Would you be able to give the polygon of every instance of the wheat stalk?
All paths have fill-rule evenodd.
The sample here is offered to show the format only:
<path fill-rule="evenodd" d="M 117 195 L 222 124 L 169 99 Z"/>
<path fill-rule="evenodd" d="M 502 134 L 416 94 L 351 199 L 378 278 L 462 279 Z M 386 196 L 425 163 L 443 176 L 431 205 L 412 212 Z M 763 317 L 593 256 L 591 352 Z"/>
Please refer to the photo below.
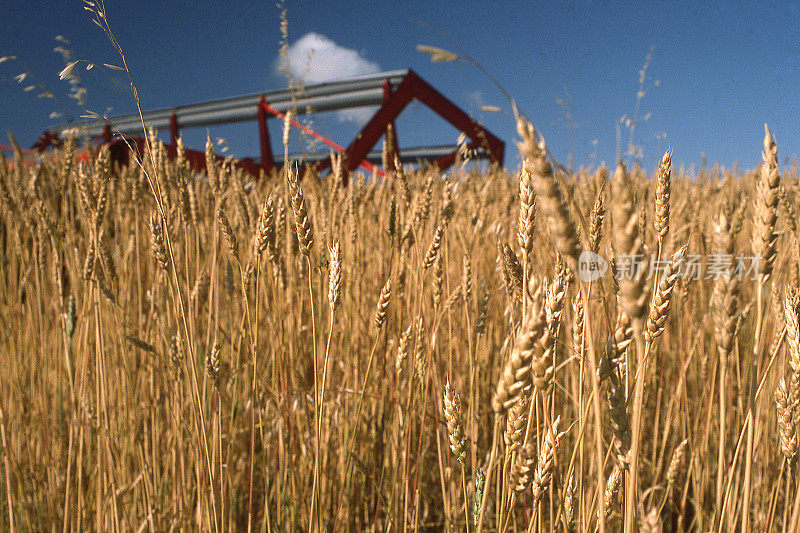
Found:
<path fill-rule="evenodd" d="M 530 297 L 528 311 L 525 322 L 519 326 L 514 346 L 497 383 L 492 401 L 492 406 L 496 414 L 505 413 L 531 385 L 531 364 L 536 348 L 536 344 L 546 329 L 547 325 L 542 306 L 543 294 L 544 289 L 542 283 L 533 275 L 529 283 L 528 290 Z"/>
<path fill-rule="evenodd" d="M 225 239 L 228 250 L 231 256 L 238 262 L 239 258 L 239 249 L 238 240 L 235 233 L 223 208 L 219 207 L 217 211 L 217 217 L 221 231 Z"/>
<path fill-rule="evenodd" d="M 382 288 L 376 305 L 373 322 L 375 329 L 379 331 L 385 322 L 388 308 L 391 299 L 392 279 L 390 276 L 386 281 Z"/>
<path fill-rule="evenodd" d="M 449 379 L 446 383 L 443 403 L 444 415 L 447 423 L 450 446 L 451 450 L 458 462 L 464 465 L 466 453 L 466 440 L 462 423 L 461 408 L 461 401 L 459 395 L 452 390 Z"/>
<path fill-rule="evenodd" d="M 305 256 L 309 256 L 314 243 L 313 228 L 309 215 L 304 193 L 298 181 L 297 174 L 289 168 L 287 168 L 287 177 L 291 199 L 291 205 L 294 217 L 297 237 L 301 253 Z"/>
<path fill-rule="evenodd" d="M 652 343 L 665 331 L 667 316 L 669 311 L 672 295 L 676 280 L 680 274 L 680 269 L 685 257 L 688 245 L 687 243 L 674 254 L 663 275 L 656 291 L 650 305 L 650 310 L 645 331 L 645 337 L 648 342 Z"/>
<path fill-rule="evenodd" d="M 503 241 L 499 246 L 502 258 L 503 270 L 505 276 L 508 281 L 508 289 L 515 299 L 521 300 L 523 296 L 524 275 L 523 268 L 518 259 L 515 252 L 513 251 L 508 243 Z"/>
<path fill-rule="evenodd" d="M 655 230 L 658 236 L 659 245 L 661 245 L 665 240 L 669 231 L 670 222 L 671 172 L 671 150 L 667 150 L 663 156 L 656 175 L 656 188 L 655 211 L 654 224 Z"/>
<path fill-rule="evenodd" d="M 614 225 L 613 232 L 614 248 L 619 257 L 624 257 L 629 264 L 628 271 L 615 277 L 618 281 L 620 289 L 620 303 L 625 312 L 630 318 L 637 336 L 641 334 L 645 317 L 646 304 L 648 297 L 646 286 L 646 276 L 648 272 L 648 259 L 644 245 L 638 231 L 639 216 L 634 203 L 633 187 L 628 173 L 621 162 L 617 167 L 612 180 L 612 192 L 614 199 L 613 207 Z"/>
<path fill-rule="evenodd" d="M 558 433 L 558 428 L 560 420 L 560 416 L 553 421 L 551 428 L 549 427 L 541 447 L 538 460 L 533 478 L 533 494 L 534 502 L 538 503 L 541 499 L 544 493 L 549 487 L 552 481 L 555 465 L 555 461 L 560 440 L 564 433 Z"/>
<path fill-rule="evenodd" d="M 611 372 L 606 391 L 606 397 L 609 409 L 609 421 L 614 436 L 613 445 L 620 463 L 627 464 L 631 441 L 631 430 L 626 401 L 624 384 L 617 372 Z"/>
<path fill-rule="evenodd" d="M 780 177 L 778 171 L 777 148 L 769 128 L 765 125 L 764 150 L 762 156 L 763 161 L 759 174 L 756 193 L 756 204 L 753 216 L 753 226 L 752 251 L 760 257 L 759 283 L 764 284 L 771 278 L 775 260 L 777 236 L 775 230 L 779 197 Z"/>
<path fill-rule="evenodd" d="M 525 159 L 525 167 L 531 174 L 533 186 L 544 213 L 548 220 L 553 244 L 569 264 L 572 269 L 576 271 L 581 248 L 574 224 L 564 201 L 562 193 L 556 182 L 551 166 L 546 157 L 547 153 L 545 144 L 531 124 L 520 117 L 517 122 L 517 130 L 523 141 L 518 144 L 519 150 Z"/>
<path fill-rule="evenodd" d="M 440 224 L 436 230 L 433 238 L 425 254 L 423 262 L 423 268 L 426 270 L 433 266 L 436 260 L 439 255 L 439 251 L 441 246 L 444 229 L 444 226 Z"/>
<path fill-rule="evenodd" d="M 161 219 L 157 214 L 153 214 L 149 220 L 152 249 L 156 259 L 166 273 L 169 271 L 170 261 L 167 251 L 163 235 L 163 228 Z"/>
<path fill-rule="evenodd" d="M 602 228 L 605 215 L 605 206 L 602 189 L 598 194 L 590 214 L 589 240 L 588 249 L 595 254 L 598 253 L 600 242 L 602 238 Z"/>
<path fill-rule="evenodd" d="M 513 453 L 519 449 L 523 441 L 528 419 L 529 397 L 523 392 L 514 402 L 510 407 L 507 413 L 506 422 L 506 428 L 504 434 L 504 439 L 507 449 L 507 454 Z"/>
<path fill-rule="evenodd" d="M 533 189 L 532 177 L 529 172 L 523 170 L 519 179 L 519 189 L 520 209 L 518 223 L 517 237 L 519 245 L 524 257 L 529 258 L 533 251 L 535 219 L 536 209 L 536 198 Z"/>

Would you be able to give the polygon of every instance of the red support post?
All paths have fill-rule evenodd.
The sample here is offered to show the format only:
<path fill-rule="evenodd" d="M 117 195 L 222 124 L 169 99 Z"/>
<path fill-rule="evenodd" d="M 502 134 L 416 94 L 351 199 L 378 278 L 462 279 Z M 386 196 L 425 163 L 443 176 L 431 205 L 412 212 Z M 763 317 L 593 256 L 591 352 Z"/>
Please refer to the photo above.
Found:
<path fill-rule="evenodd" d="M 170 116 L 170 141 L 171 145 L 177 148 L 177 141 L 180 135 L 176 112 L 173 111 Z"/>
<path fill-rule="evenodd" d="M 394 119 L 390 123 L 393 133 L 391 141 L 392 141 L 392 152 L 395 156 L 399 157 L 400 154 L 397 129 Z M 385 104 L 391 96 L 392 92 L 391 86 L 388 79 L 385 79 L 383 86 L 383 103 Z M 388 161 L 389 168 L 383 169 L 387 171 L 395 170 L 395 160 Z"/>
<path fill-rule="evenodd" d="M 347 185 L 347 174 L 359 167 L 370 173 L 384 175 L 384 170 L 366 160 L 369 153 L 386 133 L 389 124 L 393 129 L 392 149 L 395 154 L 400 155 L 395 119 L 415 98 L 469 137 L 471 148 L 481 147 L 487 152 L 492 162 L 499 165 L 503 163 L 505 144 L 412 71 L 408 70 L 406 75 L 394 86 L 389 79 L 383 79 L 383 104 L 357 135 L 346 149 L 293 119 L 291 124 L 305 133 L 326 144 L 343 155 L 346 161 L 346 170 L 342 185 Z M 269 106 L 263 93 L 259 99 L 257 111 L 261 157 L 260 166 L 250 159 L 241 160 L 237 165 L 256 176 L 262 171 L 272 172 L 275 165 L 266 119 L 271 115 L 283 118 L 284 114 Z M 180 133 L 177 114 L 173 109 L 169 121 L 171 146 L 167 147 L 169 157 L 175 157 L 175 150 Z M 185 153 L 192 168 L 198 170 L 204 168 L 204 153 L 186 148 Z M 41 150 L 59 143 L 58 135 L 46 134 L 36 142 L 35 148 Z M 434 162 L 441 170 L 447 169 L 456 160 L 456 153 L 444 155 Z M 95 141 L 112 142 L 111 124 L 106 122 L 100 135 Z M 318 173 L 330 165 L 327 158 L 313 165 Z M 144 144 L 144 139 L 135 138 L 139 150 Z M 389 161 L 387 170 L 393 170 L 394 161 Z"/>
<path fill-rule="evenodd" d="M 275 165 L 267 123 L 267 111 L 266 107 L 267 103 L 263 94 L 259 100 L 258 113 L 258 122 L 260 146 L 261 164 L 261 168 L 268 173 L 274 169 Z"/>
<path fill-rule="evenodd" d="M 417 99 L 469 137 L 475 146 L 481 146 L 487 151 L 492 162 L 502 165 L 504 156 L 504 143 L 471 118 L 454 104 L 421 78 L 413 71 L 409 71 L 391 95 L 386 97 L 387 85 L 384 86 L 385 103 L 362 129 L 347 149 L 348 170 L 353 171 L 376 144 L 386 128 L 413 99 Z M 447 168 L 451 165 L 455 158 L 453 154 L 442 158 L 438 161 Z M 342 185 L 347 185 L 347 177 Z"/>
<path fill-rule="evenodd" d="M 62 143 L 57 133 L 53 133 L 46 131 L 37 141 L 32 147 L 31 149 L 36 151 L 41 152 L 52 146 L 55 148 L 60 147 Z"/>
<path fill-rule="evenodd" d="M 290 122 L 292 126 L 298 129 L 302 132 L 327 145 L 338 152 L 343 152 L 346 150 L 341 146 L 297 121 L 291 118 Z M 357 166 L 368 172 L 383 175 L 385 174 L 383 170 L 366 160 L 362 160 Z M 265 102 L 262 106 L 266 111 L 283 120 L 286 120 L 286 114 L 280 112 Z M 327 166 L 319 163 L 315 167 L 318 173 L 322 169 L 327 168 Z M 324 160 L 330 162 L 329 158 Z"/>
<path fill-rule="evenodd" d="M 370 149 L 375 146 L 380 136 L 384 134 L 387 125 L 396 118 L 399 114 L 413 99 L 413 79 L 409 75 L 399 84 L 394 92 L 358 134 L 355 139 L 346 150 L 347 158 L 347 170 L 351 171 L 358 167 L 360 162 L 366 157 Z M 346 176 L 343 180 L 343 186 L 348 185 Z"/>

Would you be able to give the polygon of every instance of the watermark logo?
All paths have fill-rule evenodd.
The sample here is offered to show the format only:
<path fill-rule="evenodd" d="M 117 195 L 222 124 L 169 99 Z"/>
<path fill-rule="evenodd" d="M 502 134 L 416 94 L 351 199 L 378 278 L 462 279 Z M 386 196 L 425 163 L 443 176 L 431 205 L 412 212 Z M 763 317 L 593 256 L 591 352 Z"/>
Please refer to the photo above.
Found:
<path fill-rule="evenodd" d="M 599 280 L 605 275 L 609 267 L 608 262 L 601 256 L 591 251 L 585 250 L 580 254 L 578 264 L 578 276 L 582 281 L 587 283 Z"/>
<path fill-rule="evenodd" d="M 728 254 L 712 254 L 705 256 L 697 254 L 688 254 L 678 267 L 677 276 L 687 281 L 729 279 L 734 277 L 740 280 L 750 279 L 756 281 L 761 271 L 761 259 L 759 255 L 749 256 L 742 254 L 736 256 Z M 643 254 L 628 255 L 622 253 L 616 258 L 615 271 L 616 281 L 629 280 L 642 276 L 646 279 L 668 275 L 673 262 L 673 258 L 659 258 L 654 254 L 647 256 Z M 590 251 L 583 251 L 579 257 L 578 266 L 578 277 L 584 282 L 593 282 L 602 278 L 609 269 L 609 262 L 601 256 Z"/>

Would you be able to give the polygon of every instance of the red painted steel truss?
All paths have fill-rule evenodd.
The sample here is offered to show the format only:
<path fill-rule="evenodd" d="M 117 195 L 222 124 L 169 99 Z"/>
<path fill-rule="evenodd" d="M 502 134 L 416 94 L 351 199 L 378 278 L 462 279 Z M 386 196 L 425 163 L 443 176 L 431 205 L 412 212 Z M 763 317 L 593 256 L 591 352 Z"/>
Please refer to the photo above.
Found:
<path fill-rule="evenodd" d="M 368 172 L 384 176 L 386 170 L 369 163 L 367 157 L 400 114 L 412 101 L 417 100 L 425 105 L 469 138 L 468 149 L 482 149 L 492 163 L 503 165 L 505 143 L 487 130 L 413 71 L 408 69 L 398 83 L 390 83 L 387 77 L 383 83 L 383 103 L 377 111 L 346 148 L 293 120 L 291 125 L 327 145 L 333 150 L 342 154 L 347 170 L 343 177 L 346 186 L 348 172 L 360 168 Z M 257 104 L 257 118 L 260 146 L 260 163 L 248 158 L 237 161 L 236 165 L 257 177 L 262 171 L 269 175 L 276 167 L 271 145 L 267 122 L 270 117 L 284 118 L 284 114 L 273 107 L 262 94 Z M 97 140 L 110 146 L 113 158 L 119 162 L 128 162 L 128 143 L 140 150 L 145 146 L 141 137 L 127 135 L 125 139 L 113 139 L 110 125 L 106 124 Z M 180 117 L 173 111 L 169 120 L 170 142 L 166 147 L 168 155 L 174 159 L 176 153 L 176 142 L 180 134 Z M 187 160 L 192 169 L 198 172 L 205 172 L 205 161 L 204 152 L 186 148 Z M 46 131 L 33 148 L 39 151 L 62 143 L 57 133 Z M 432 162 L 443 172 L 456 161 L 457 150 L 442 156 Z M 330 160 L 326 158 L 312 164 L 316 172 L 321 173 L 331 166 Z M 402 154 L 397 145 L 397 131 L 394 127 L 394 153 Z"/>

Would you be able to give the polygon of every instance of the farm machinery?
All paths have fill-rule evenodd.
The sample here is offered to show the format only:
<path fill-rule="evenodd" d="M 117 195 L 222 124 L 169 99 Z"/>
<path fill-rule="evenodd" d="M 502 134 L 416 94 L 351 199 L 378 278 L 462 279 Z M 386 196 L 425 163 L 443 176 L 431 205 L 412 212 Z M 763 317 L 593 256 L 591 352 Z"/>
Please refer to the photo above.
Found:
<path fill-rule="evenodd" d="M 164 109 L 103 119 L 95 119 L 49 128 L 31 149 L 36 152 L 44 152 L 47 148 L 60 146 L 68 132 L 77 130 L 97 143 L 109 146 L 112 157 L 117 163 L 127 163 L 131 149 L 143 150 L 145 143 L 142 133 L 142 118 L 146 127 L 169 132 L 170 141 L 166 146 L 168 157 L 175 158 L 181 129 L 256 121 L 260 148 L 260 157 L 239 159 L 235 164 L 256 177 L 263 173 L 269 175 L 284 164 L 283 155 L 274 155 L 267 125 L 270 119 L 285 119 L 287 113 L 292 110 L 291 125 L 324 144 L 332 151 L 340 153 L 346 170 L 342 175 L 346 185 L 348 173 L 358 168 L 372 174 L 383 175 L 388 169 L 381 168 L 381 150 L 375 148 L 391 124 L 395 133 L 391 135 L 392 149 L 402 163 L 426 162 L 444 171 L 456 161 L 460 146 L 452 144 L 399 149 L 394 121 L 412 101 L 421 102 L 463 134 L 466 146 L 474 158 L 487 160 L 502 166 L 504 157 L 504 142 L 487 130 L 411 69 L 382 72 L 358 77 L 304 86 L 300 91 L 287 89 L 247 95 Z M 376 111 L 345 148 L 297 121 L 297 115 L 376 107 Z M 332 165 L 327 154 L 291 154 L 290 161 L 304 159 L 319 175 Z M 205 156 L 203 151 L 185 148 L 186 160 L 195 172 L 205 172 Z"/>

